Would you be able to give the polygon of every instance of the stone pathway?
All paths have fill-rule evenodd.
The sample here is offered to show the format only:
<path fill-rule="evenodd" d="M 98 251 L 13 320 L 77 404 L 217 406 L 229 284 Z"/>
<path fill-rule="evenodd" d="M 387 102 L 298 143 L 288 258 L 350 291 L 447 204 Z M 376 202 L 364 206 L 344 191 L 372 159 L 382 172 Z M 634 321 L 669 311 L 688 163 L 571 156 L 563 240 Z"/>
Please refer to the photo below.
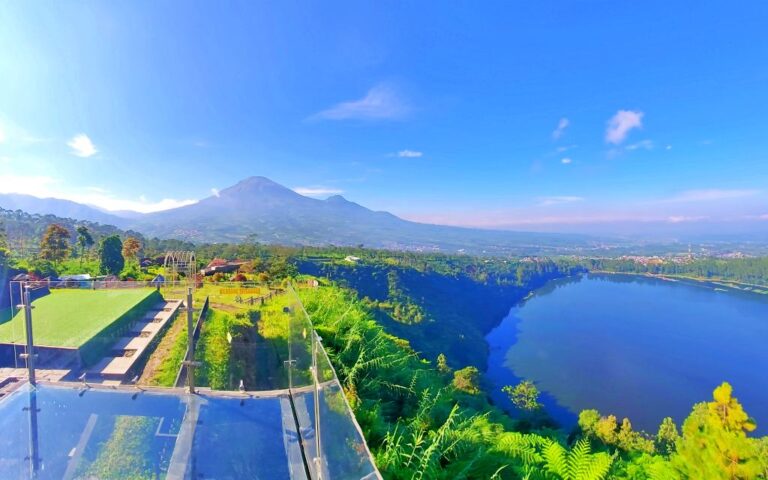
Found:
<path fill-rule="evenodd" d="M 143 355 L 148 347 L 179 309 L 182 304 L 181 300 L 167 300 L 156 308 L 148 313 L 131 327 L 127 336 L 120 338 L 112 348 L 113 355 L 104 358 L 87 372 L 88 381 L 104 381 L 104 383 L 123 383 L 126 375 Z M 122 354 L 117 357 L 113 354 Z"/>

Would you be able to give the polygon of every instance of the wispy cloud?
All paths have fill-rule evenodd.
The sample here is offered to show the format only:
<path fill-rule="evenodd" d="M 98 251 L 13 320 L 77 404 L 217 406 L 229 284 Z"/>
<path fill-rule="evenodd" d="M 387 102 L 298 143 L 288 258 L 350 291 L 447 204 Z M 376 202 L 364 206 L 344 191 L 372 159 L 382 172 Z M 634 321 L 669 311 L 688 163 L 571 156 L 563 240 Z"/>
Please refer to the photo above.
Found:
<path fill-rule="evenodd" d="M 216 197 L 220 197 L 220 191 L 216 188 L 211 188 L 211 194 Z"/>
<path fill-rule="evenodd" d="M 751 189 L 701 189 L 697 190 L 690 190 L 684 191 L 672 197 L 662 200 L 662 203 L 702 202 L 741 198 L 754 196 L 759 194 L 761 190 Z"/>
<path fill-rule="evenodd" d="M 570 121 L 564 117 L 560 119 L 556 128 L 552 133 L 552 138 L 555 140 L 559 139 L 564 133 L 567 128 L 570 124 Z"/>
<path fill-rule="evenodd" d="M 292 190 L 301 195 L 312 197 L 323 197 L 342 194 L 344 190 L 333 188 L 318 186 L 313 187 L 296 187 Z"/>
<path fill-rule="evenodd" d="M 401 158 L 419 158 L 423 156 L 423 152 L 419 151 L 411 150 L 405 149 L 407 150 L 402 150 L 397 153 L 397 156 Z"/>
<path fill-rule="evenodd" d="M 31 133 L 25 129 L 6 119 L 0 117 L 0 144 L 9 144 L 25 145 L 49 142 L 53 140 L 50 138 L 45 138 Z"/>
<path fill-rule="evenodd" d="M 684 216 L 671 216 L 667 218 L 667 223 L 679 223 L 694 222 L 708 219 L 710 217 L 704 216 Z"/>
<path fill-rule="evenodd" d="M 572 159 L 568 157 L 561 159 L 561 163 L 567 165 L 572 163 Z"/>
<path fill-rule="evenodd" d="M 50 197 L 49 193 L 52 186 L 60 181 L 52 176 L 36 175 L 26 175 L 0 174 L 0 193 L 17 193 L 34 195 L 43 198 Z"/>
<path fill-rule="evenodd" d="M 78 134 L 68 141 L 67 145 L 72 149 L 71 153 L 77 156 L 85 158 L 95 155 L 98 151 L 89 137 L 85 134 Z"/>
<path fill-rule="evenodd" d="M 541 206 L 548 206 L 562 204 L 578 202 L 585 200 L 583 197 L 575 196 L 550 196 L 548 197 L 540 197 L 538 205 Z"/>
<path fill-rule="evenodd" d="M 652 140 L 643 140 L 633 144 L 628 145 L 624 148 L 629 151 L 642 149 L 647 150 L 651 150 L 654 148 L 654 144 Z"/>
<path fill-rule="evenodd" d="M 377 85 L 369 90 L 363 98 L 339 103 L 310 117 L 310 119 L 341 120 L 352 120 L 356 119 L 367 120 L 400 119 L 407 115 L 410 110 L 408 106 L 391 87 L 384 85 Z"/>
<path fill-rule="evenodd" d="M 556 152 L 559 153 L 563 153 L 569 150 L 571 150 L 576 148 L 579 146 L 574 144 L 575 145 L 569 145 L 557 147 Z"/>
<path fill-rule="evenodd" d="M 606 142 L 617 145 L 623 142 L 631 130 L 637 128 L 641 128 L 642 124 L 643 112 L 626 110 L 620 110 L 609 120 L 605 135 Z"/>

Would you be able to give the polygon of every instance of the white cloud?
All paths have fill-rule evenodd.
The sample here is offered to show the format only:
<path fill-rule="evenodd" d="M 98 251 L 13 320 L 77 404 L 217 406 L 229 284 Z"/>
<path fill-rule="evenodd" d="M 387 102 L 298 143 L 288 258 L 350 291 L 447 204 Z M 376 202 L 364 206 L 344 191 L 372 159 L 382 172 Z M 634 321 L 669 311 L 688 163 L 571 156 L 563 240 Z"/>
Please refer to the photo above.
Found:
<path fill-rule="evenodd" d="M 567 118 L 563 117 L 559 121 L 556 129 L 552 133 L 552 138 L 556 140 L 560 138 L 563 134 L 568 126 L 569 126 L 570 122 Z"/>
<path fill-rule="evenodd" d="M 570 164 L 572 163 L 572 159 L 567 157 L 566 158 L 562 158 L 561 161 L 562 164 Z"/>
<path fill-rule="evenodd" d="M 314 115 L 310 119 L 342 120 L 359 119 L 369 120 L 386 119 L 398 119 L 404 117 L 409 112 L 409 108 L 390 86 L 378 85 L 369 90 L 363 98 L 357 100 L 342 102 Z"/>
<path fill-rule="evenodd" d="M 654 144 L 652 140 L 643 140 L 636 143 L 628 145 L 625 148 L 626 150 L 631 151 L 640 149 L 651 150 L 654 148 Z"/>
<path fill-rule="evenodd" d="M 675 203 L 682 202 L 694 202 L 711 201 L 731 199 L 741 198 L 753 196 L 759 194 L 760 190 L 750 189 L 702 189 L 698 190 L 690 190 L 684 191 L 670 198 L 661 201 L 664 202 Z"/>
<path fill-rule="evenodd" d="M 71 139 L 67 144 L 72 149 L 71 153 L 77 156 L 85 158 L 95 155 L 98 151 L 89 137 L 85 134 L 78 134 Z"/>
<path fill-rule="evenodd" d="M 67 190 L 63 188 L 63 183 L 60 179 L 48 176 L 36 175 L 27 176 L 10 174 L 1 174 L 0 179 L 0 193 L 16 193 L 30 195 L 42 198 L 55 198 L 68 200 L 87 205 L 96 206 L 101 209 L 110 211 L 121 210 L 130 210 L 145 213 L 159 211 L 197 203 L 197 201 L 189 199 L 183 200 L 165 198 L 158 201 L 150 201 L 143 195 L 136 200 L 119 198 L 102 188 L 98 187 L 87 187 L 80 189 Z"/>
<path fill-rule="evenodd" d="M 216 188 L 211 188 L 211 192 L 213 196 L 218 197 L 220 197 L 220 191 Z"/>
<path fill-rule="evenodd" d="M 419 151 L 410 150 L 406 149 L 407 150 L 398 151 L 397 156 L 403 158 L 418 158 L 423 156 L 423 152 Z"/>
<path fill-rule="evenodd" d="M 629 133 L 633 128 L 642 128 L 642 120 L 644 113 L 638 111 L 620 110 L 609 120 L 605 135 L 606 142 L 618 145 L 624 141 Z"/>
<path fill-rule="evenodd" d="M 762 220 L 768 220 L 768 214 L 762 214 L 764 215 L 760 215 L 758 218 Z"/>
<path fill-rule="evenodd" d="M 343 190 L 332 188 L 317 186 L 319 187 L 296 187 L 292 190 L 301 195 L 312 197 L 322 197 L 342 194 Z"/>
<path fill-rule="evenodd" d="M 574 149 L 578 147 L 578 145 L 568 145 L 566 146 L 561 146 L 556 148 L 557 153 L 563 153 L 569 150 Z"/>
<path fill-rule="evenodd" d="M 574 196 L 552 196 L 548 197 L 540 197 L 538 206 L 548 206 L 569 203 L 579 202 L 584 200 L 584 197 Z"/>
<path fill-rule="evenodd" d="M 666 145 L 665 148 L 666 150 L 670 150 L 672 149 L 672 145 Z"/>

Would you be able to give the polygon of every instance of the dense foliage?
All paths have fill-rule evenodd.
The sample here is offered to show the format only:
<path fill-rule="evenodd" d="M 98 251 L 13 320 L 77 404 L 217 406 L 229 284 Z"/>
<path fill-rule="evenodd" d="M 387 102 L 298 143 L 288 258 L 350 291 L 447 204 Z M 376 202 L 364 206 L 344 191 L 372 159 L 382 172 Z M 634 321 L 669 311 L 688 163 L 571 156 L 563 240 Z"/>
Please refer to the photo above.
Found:
<path fill-rule="evenodd" d="M 665 419 L 655 437 L 633 430 L 628 419 L 618 423 L 615 417 L 588 410 L 580 416 L 580 428 L 571 434 L 541 427 L 531 429 L 526 422 L 509 418 L 489 404 L 482 393 L 472 388 L 477 376 L 474 371 L 450 372 L 420 358 L 406 342 L 387 333 L 375 319 L 374 312 L 351 293 L 337 287 L 328 286 L 299 292 L 330 354 L 346 393 L 384 476 L 395 479 L 431 478 L 580 479 L 751 479 L 768 478 L 768 437 L 760 439 L 747 435 L 755 426 L 725 383 L 714 390 L 713 401 L 696 404 L 679 433 L 671 419 Z"/>
<path fill-rule="evenodd" d="M 768 286 L 768 257 L 755 257 L 753 258 L 696 258 L 689 261 L 673 261 L 661 259 L 650 262 L 641 262 L 628 258 L 612 258 L 590 259 L 579 262 L 590 270 L 597 270 L 627 273 L 647 273 L 660 275 L 681 276 L 686 276 L 699 279 L 722 280 Z"/>

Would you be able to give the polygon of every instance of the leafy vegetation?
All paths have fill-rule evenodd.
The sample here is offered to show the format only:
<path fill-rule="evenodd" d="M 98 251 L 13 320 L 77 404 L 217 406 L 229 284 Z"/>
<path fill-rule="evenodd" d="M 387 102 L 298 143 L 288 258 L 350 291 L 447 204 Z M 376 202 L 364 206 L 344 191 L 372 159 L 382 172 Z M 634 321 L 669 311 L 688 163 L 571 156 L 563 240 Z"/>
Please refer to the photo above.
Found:
<path fill-rule="evenodd" d="M 105 274 L 117 275 L 121 272 L 125 264 L 125 260 L 122 253 L 123 246 L 119 236 L 113 235 L 103 239 L 100 244 L 99 250 L 100 266 L 100 273 Z"/>
<path fill-rule="evenodd" d="M 588 259 L 579 262 L 591 271 L 595 270 L 626 273 L 647 273 L 661 275 L 688 277 L 696 279 L 729 281 L 768 287 L 768 257 L 756 257 L 754 258 L 734 258 L 730 259 L 718 258 L 698 258 L 687 261 L 678 261 L 660 260 L 653 262 L 640 263 L 632 259 L 624 258 L 612 258 Z"/>
<path fill-rule="evenodd" d="M 734 397 L 727 383 L 714 390 L 714 401 L 697 404 L 684 424 L 680 435 L 670 418 L 663 421 L 656 438 L 633 430 L 627 418 L 619 424 L 615 417 L 588 410 L 580 415 L 579 429 L 571 434 L 543 427 L 533 429 L 524 421 L 509 418 L 488 403 L 482 393 L 474 389 L 475 375 L 470 369 L 459 375 L 458 386 L 446 366 L 439 368 L 420 358 L 407 342 L 387 333 L 375 319 L 375 312 L 351 293 L 333 285 L 313 289 L 301 289 L 300 294 L 338 372 L 345 392 L 363 429 L 380 469 L 386 478 L 401 479 L 423 478 L 572 479 L 744 479 L 767 478 L 766 438 L 758 439 L 747 436 L 754 424 Z"/>
<path fill-rule="evenodd" d="M 541 408 L 542 405 L 538 402 L 539 392 L 534 383 L 528 380 L 525 380 L 514 386 L 508 385 L 502 388 L 502 391 L 508 394 L 514 406 L 520 410 L 531 411 Z"/>

